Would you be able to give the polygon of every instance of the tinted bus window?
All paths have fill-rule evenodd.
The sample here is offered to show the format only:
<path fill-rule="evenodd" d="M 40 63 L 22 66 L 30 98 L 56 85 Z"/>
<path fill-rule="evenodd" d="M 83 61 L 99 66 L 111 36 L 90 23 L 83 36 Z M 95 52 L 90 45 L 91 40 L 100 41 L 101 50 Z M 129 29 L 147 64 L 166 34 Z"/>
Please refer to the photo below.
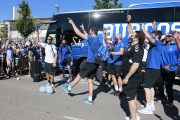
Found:
<path fill-rule="evenodd" d="M 135 23 L 144 22 L 151 22 L 155 20 L 158 22 L 173 22 L 174 14 L 174 8 L 154 8 L 150 9 L 137 9 L 129 10 L 129 15 L 133 16 L 132 17 L 132 18 L 131 22 Z"/>
<path fill-rule="evenodd" d="M 100 31 L 103 31 L 103 24 L 108 23 L 124 23 L 126 22 L 127 12 L 126 10 L 119 10 L 115 11 L 108 11 L 92 12 L 90 14 L 90 23 L 91 27 L 98 27 L 99 32 Z"/>
<path fill-rule="evenodd" d="M 61 14 L 55 15 L 54 19 L 52 20 L 57 20 L 58 22 L 54 24 L 50 25 L 49 30 L 48 28 L 48 32 L 64 33 L 74 33 L 74 31 L 71 24 L 70 24 L 68 19 L 66 18 L 71 18 L 79 29 L 81 27 L 79 26 L 83 23 L 85 27 L 86 30 L 88 30 L 88 27 L 87 26 L 89 22 L 89 13 L 87 12 L 85 13 L 75 13 Z"/>
<path fill-rule="evenodd" d="M 176 7 L 175 10 L 175 21 L 178 21 L 179 23 L 180 19 L 180 7 Z"/>

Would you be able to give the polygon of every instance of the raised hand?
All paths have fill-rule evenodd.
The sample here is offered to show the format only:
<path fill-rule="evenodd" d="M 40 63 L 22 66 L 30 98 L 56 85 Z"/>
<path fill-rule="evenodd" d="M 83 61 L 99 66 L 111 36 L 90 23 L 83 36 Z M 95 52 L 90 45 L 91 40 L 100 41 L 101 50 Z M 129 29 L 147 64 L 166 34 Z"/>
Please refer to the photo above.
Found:
<path fill-rule="evenodd" d="M 131 22 L 131 15 L 128 15 L 127 18 L 127 22 Z"/>
<path fill-rule="evenodd" d="M 81 30 L 84 30 L 84 27 L 83 22 L 81 26 L 79 26 L 83 29 Z"/>
<path fill-rule="evenodd" d="M 70 24 L 73 24 L 74 23 L 72 19 L 68 18 Z"/>
<path fill-rule="evenodd" d="M 154 19 L 154 22 L 152 22 L 153 27 L 157 26 L 156 25 L 156 21 Z"/>

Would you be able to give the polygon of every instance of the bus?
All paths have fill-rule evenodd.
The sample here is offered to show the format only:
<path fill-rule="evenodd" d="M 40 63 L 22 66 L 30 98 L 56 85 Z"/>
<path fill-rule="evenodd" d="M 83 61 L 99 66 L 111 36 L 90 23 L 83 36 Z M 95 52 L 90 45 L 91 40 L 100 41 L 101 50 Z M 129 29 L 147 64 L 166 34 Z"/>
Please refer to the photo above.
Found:
<path fill-rule="evenodd" d="M 131 15 L 132 17 L 131 23 L 132 23 L 133 28 L 134 32 L 136 30 L 140 30 L 140 24 L 144 23 L 148 32 L 154 31 L 153 30 L 152 23 L 154 20 L 157 21 L 157 30 L 161 30 L 164 36 L 164 34 L 170 31 L 175 30 L 180 32 L 180 1 L 174 1 L 172 2 L 158 2 L 154 3 L 134 4 L 129 6 L 129 8 L 107 9 L 106 9 L 83 11 L 70 12 L 58 13 L 53 16 L 52 21 L 56 20 L 57 22 L 53 24 L 50 24 L 48 29 L 47 32 L 46 39 L 48 35 L 49 36 L 53 37 L 53 39 L 52 43 L 59 47 L 63 39 L 67 40 L 69 46 L 70 45 L 71 46 L 74 56 L 74 63 L 72 67 L 71 66 L 72 71 L 78 71 L 81 66 L 86 62 L 88 49 L 88 42 L 85 40 L 76 35 L 72 27 L 68 22 L 67 18 L 71 18 L 82 33 L 84 33 L 83 32 L 79 26 L 83 23 L 86 31 L 88 32 L 91 26 L 92 27 L 98 27 L 98 36 L 101 41 L 102 41 L 102 36 L 104 27 L 105 28 L 107 28 L 107 35 L 110 40 L 111 38 L 111 34 L 114 33 L 115 38 L 115 34 L 119 33 L 123 35 L 123 39 L 122 40 L 128 48 L 129 44 L 127 41 L 128 37 L 127 28 L 127 18 L 126 20 L 127 15 Z M 62 69 L 61 63 L 60 65 L 58 62 L 60 69 Z M 59 61 L 58 59 L 57 62 Z"/>

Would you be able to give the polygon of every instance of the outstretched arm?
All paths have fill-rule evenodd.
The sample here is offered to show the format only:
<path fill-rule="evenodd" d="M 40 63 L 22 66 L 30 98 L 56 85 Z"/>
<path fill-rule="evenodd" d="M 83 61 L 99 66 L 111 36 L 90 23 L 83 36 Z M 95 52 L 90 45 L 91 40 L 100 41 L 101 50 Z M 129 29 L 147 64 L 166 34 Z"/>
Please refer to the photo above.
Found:
<path fill-rule="evenodd" d="M 145 25 L 143 23 L 141 27 L 142 29 L 142 30 L 144 33 L 146 38 L 153 44 L 155 43 L 155 41 L 145 29 Z"/>
<path fill-rule="evenodd" d="M 104 31 L 104 37 L 107 43 L 112 44 L 113 44 L 112 41 L 110 41 L 107 37 L 107 28 L 105 28 Z"/>
<path fill-rule="evenodd" d="M 39 32 L 37 32 L 37 44 L 40 45 L 41 45 L 41 42 L 39 42 Z"/>
<path fill-rule="evenodd" d="M 127 16 L 128 28 L 128 35 L 136 34 L 135 33 L 133 30 L 131 23 L 131 15 L 129 15 Z"/>
<path fill-rule="evenodd" d="M 86 35 L 88 35 L 85 29 L 84 28 L 83 22 L 81 26 L 80 26 L 82 29 L 84 33 L 84 35 L 88 36 Z"/>
<path fill-rule="evenodd" d="M 156 29 L 156 22 L 155 19 L 153 23 L 152 21 L 152 24 L 155 31 Z"/>
<path fill-rule="evenodd" d="M 88 39 L 87 35 L 84 34 L 79 31 L 79 30 L 74 23 L 72 19 L 68 18 L 69 22 L 72 26 L 76 34 L 80 37 L 86 40 L 88 40 Z"/>
<path fill-rule="evenodd" d="M 180 35 L 175 31 L 173 31 L 174 39 L 175 37 L 177 45 L 179 52 L 180 50 L 180 42 L 179 37 Z"/>

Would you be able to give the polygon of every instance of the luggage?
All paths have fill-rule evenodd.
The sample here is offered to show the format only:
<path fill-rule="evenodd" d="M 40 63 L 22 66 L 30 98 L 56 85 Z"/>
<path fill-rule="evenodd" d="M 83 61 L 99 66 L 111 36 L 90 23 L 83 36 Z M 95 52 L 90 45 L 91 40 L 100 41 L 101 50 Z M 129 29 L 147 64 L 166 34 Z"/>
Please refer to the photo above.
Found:
<path fill-rule="evenodd" d="M 41 78 L 41 75 L 39 74 L 34 74 L 33 78 L 33 82 L 39 82 Z"/>
<path fill-rule="evenodd" d="M 41 78 L 41 68 L 42 66 L 41 61 L 32 61 L 31 64 L 31 77 L 32 77 L 34 82 L 39 82 L 39 81 Z"/>

